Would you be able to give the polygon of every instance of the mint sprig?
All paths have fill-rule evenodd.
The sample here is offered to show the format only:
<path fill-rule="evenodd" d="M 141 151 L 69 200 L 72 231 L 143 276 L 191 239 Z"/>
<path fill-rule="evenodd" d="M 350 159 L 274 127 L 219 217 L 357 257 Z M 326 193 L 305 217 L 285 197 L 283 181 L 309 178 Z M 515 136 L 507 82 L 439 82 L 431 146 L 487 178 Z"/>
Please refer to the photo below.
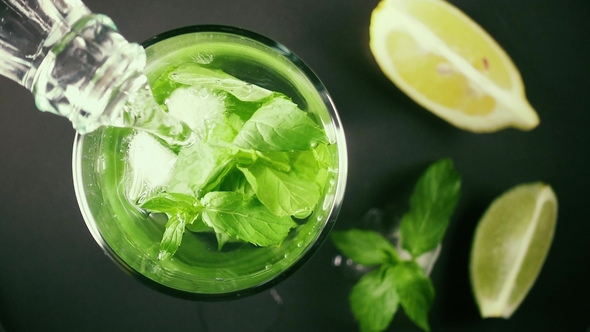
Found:
<path fill-rule="evenodd" d="M 199 123 L 200 140 L 191 146 L 182 148 L 178 153 L 178 158 L 170 183 L 157 194 L 139 206 L 149 212 L 167 213 L 168 219 L 161 243 L 159 257 L 165 259 L 171 257 L 180 247 L 185 230 L 196 232 L 215 232 L 220 251 L 225 243 L 238 240 L 261 246 L 280 245 L 292 228 L 297 226 L 293 218 L 302 219 L 309 216 L 318 203 L 328 178 L 331 160 L 327 137 L 322 127 L 284 95 L 249 84 L 221 71 L 192 64 L 181 66 L 164 74 L 158 81 L 165 87 L 189 85 L 193 87 L 205 87 L 226 100 L 226 110 L 211 116 L 204 116 Z"/>
<path fill-rule="evenodd" d="M 376 332 L 385 330 L 391 322 L 400 305 L 408 317 L 418 326 L 425 331 L 429 331 L 428 314 L 434 300 L 435 292 L 432 282 L 415 260 L 423 254 L 437 247 L 442 239 L 449 223 L 450 217 L 458 201 L 460 193 L 460 178 L 450 159 L 442 159 L 429 166 L 419 179 L 410 199 L 410 209 L 402 218 L 400 229 L 400 239 L 402 246 L 410 255 L 410 260 L 401 260 L 397 249 L 382 235 L 374 231 L 354 229 L 333 232 L 331 236 L 333 242 L 340 251 L 356 263 L 367 266 L 376 266 L 376 269 L 362 277 L 352 290 L 349 297 L 350 306 L 362 332 Z"/>

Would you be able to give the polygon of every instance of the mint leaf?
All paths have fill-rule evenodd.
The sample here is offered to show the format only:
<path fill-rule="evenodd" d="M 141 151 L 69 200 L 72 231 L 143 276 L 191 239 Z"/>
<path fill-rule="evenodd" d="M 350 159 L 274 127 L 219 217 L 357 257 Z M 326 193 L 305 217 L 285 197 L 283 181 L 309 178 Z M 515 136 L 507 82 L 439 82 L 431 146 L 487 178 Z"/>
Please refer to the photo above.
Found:
<path fill-rule="evenodd" d="M 229 172 L 224 179 L 220 186 L 220 191 L 228 191 L 243 194 L 250 197 L 255 195 L 254 190 L 242 172 L 236 168 Z"/>
<path fill-rule="evenodd" d="M 218 251 L 221 251 L 224 245 L 230 241 L 230 237 L 225 233 L 216 233 L 216 237 L 218 244 Z"/>
<path fill-rule="evenodd" d="M 205 86 L 209 88 L 221 90 L 228 92 L 240 100 L 246 102 L 258 101 L 274 95 L 272 91 L 263 88 L 240 80 L 220 70 L 210 69 L 203 67 L 193 63 L 188 63 L 180 66 L 175 70 L 169 74 L 169 79 L 175 82 L 187 85 L 196 85 Z"/>
<path fill-rule="evenodd" d="M 283 98 L 275 98 L 258 109 L 244 125 L 234 140 L 234 144 L 245 149 L 254 149 L 262 152 L 277 151 L 286 151 L 284 152 L 309 150 L 314 144 L 326 142 L 325 134 L 320 126 L 315 123 L 306 113 L 298 108 L 297 105 Z"/>
<path fill-rule="evenodd" d="M 292 164 L 289 171 L 282 171 L 274 167 L 275 163 L 270 165 L 262 159 L 259 159 L 252 164 L 245 168 L 239 168 L 244 174 L 246 178 L 256 193 L 257 198 L 273 213 L 280 216 L 303 215 L 308 215 L 312 212 L 318 201 L 321 195 L 319 187 L 315 181 L 318 165 L 311 150 L 295 154 L 290 160 Z"/>
<path fill-rule="evenodd" d="M 320 191 L 323 192 L 326 185 L 331 172 L 333 172 L 332 165 L 332 159 L 330 151 L 334 146 L 323 144 L 319 144 L 312 150 L 318 163 L 319 168 L 316 175 L 316 182 L 320 187 Z"/>
<path fill-rule="evenodd" d="M 182 241 L 182 237 L 186 227 L 192 228 L 195 221 L 200 214 L 202 207 L 198 200 L 194 197 L 189 195 L 178 193 L 173 193 L 163 192 L 142 204 L 141 207 L 151 212 L 159 212 L 166 213 L 168 217 L 168 221 L 165 226 L 165 230 L 160 245 L 160 251 L 157 258 L 164 260 L 172 257 L 178 249 Z"/>
<path fill-rule="evenodd" d="M 171 257 L 175 254 L 179 247 L 181 243 L 185 228 L 185 218 L 179 218 L 176 216 L 171 216 L 168 221 L 165 227 L 165 231 L 162 238 L 160 246 L 161 249 L 158 255 L 158 259 L 165 260 Z"/>
<path fill-rule="evenodd" d="M 391 277 L 394 281 L 399 300 L 407 316 L 417 325 L 425 331 L 430 331 L 428 320 L 428 313 L 434 300 L 435 294 L 434 287 L 431 281 L 424 273 L 422 269 L 413 261 L 404 261 L 392 267 L 391 272 Z"/>
<path fill-rule="evenodd" d="M 216 188 L 222 182 L 224 178 L 234 166 L 234 159 L 229 149 L 213 147 L 203 141 L 199 141 L 191 146 L 182 150 L 179 154 L 176 166 L 171 180 L 169 184 L 170 191 L 183 193 L 193 195 L 198 197 L 207 192 Z"/>
<path fill-rule="evenodd" d="M 330 151 L 331 147 L 329 145 L 325 144 L 318 144 L 313 150 L 315 157 L 319 164 L 327 168 L 332 166 L 332 155 Z"/>
<path fill-rule="evenodd" d="M 175 214 L 181 211 L 198 211 L 199 203 L 194 196 L 177 193 L 173 193 L 163 192 L 142 204 L 141 208 L 145 209 L 151 212 L 160 212 L 164 213 Z"/>
<path fill-rule="evenodd" d="M 205 223 L 215 229 L 216 233 L 225 233 L 230 236 L 260 246 L 279 245 L 284 239 L 292 228 L 298 225 L 289 217 L 280 217 L 273 214 L 263 205 L 256 199 L 249 196 L 233 192 L 210 192 L 204 196 L 201 202 L 205 207 L 202 212 L 202 216 Z"/>
<path fill-rule="evenodd" d="M 226 107 L 227 112 L 236 116 L 241 122 L 239 126 L 236 126 L 239 130 L 247 120 L 267 101 L 280 95 L 279 93 L 275 92 L 273 96 L 253 102 L 244 102 L 239 100 L 239 99 L 228 93 L 224 100 Z"/>
<path fill-rule="evenodd" d="M 256 157 L 261 159 L 267 164 L 280 171 L 285 172 L 289 172 L 291 169 L 291 157 L 289 153 L 285 152 L 260 152 L 256 151 Z"/>
<path fill-rule="evenodd" d="M 214 229 L 203 222 L 201 214 L 199 214 L 199 216 L 192 221 L 194 222 L 186 224 L 186 227 L 189 231 L 197 233 L 207 233 L 214 232 Z"/>
<path fill-rule="evenodd" d="M 336 247 L 346 256 L 355 262 L 362 265 L 371 266 L 389 263 L 395 263 L 399 261 L 399 257 L 395 248 L 388 240 L 378 233 L 373 231 L 356 229 L 352 229 L 345 231 L 335 231 L 331 233 L 331 238 Z"/>
<path fill-rule="evenodd" d="M 433 249 L 440 243 L 449 223 L 450 217 L 459 199 L 460 191 L 460 176 L 454 168 L 451 159 L 442 159 L 429 166 L 418 181 L 410 199 L 410 209 L 402 218 L 400 228 L 402 246 L 416 258 L 422 254 Z"/>
<path fill-rule="evenodd" d="M 390 266 L 384 265 L 379 269 L 375 270 L 363 276 L 357 284 L 353 288 L 349 296 L 349 300 L 352 312 L 359 324 L 361 332 L 377 332 L 385 330 L 391 322 L 395 313 L 398 308 L 398 298 L 393 280 L 390 276 Z"/>

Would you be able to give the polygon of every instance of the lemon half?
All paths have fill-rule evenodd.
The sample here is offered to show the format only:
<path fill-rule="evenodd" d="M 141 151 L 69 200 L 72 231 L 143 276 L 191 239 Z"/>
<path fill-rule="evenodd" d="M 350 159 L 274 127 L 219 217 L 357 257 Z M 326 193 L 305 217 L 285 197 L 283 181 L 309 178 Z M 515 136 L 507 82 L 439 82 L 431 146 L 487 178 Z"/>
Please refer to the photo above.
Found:
<path fill-rule="evenodd" d="M 373 12 L 370 27 L 370 48 L 383 72 L 404 92 L 420 105 L 459 128 L 474 132 L 492 132 L 508 127 L 513 127 L 523 130 L 529 130 L 539 125 L 539 118 L 525 97 L 523 84 L 518 70 L 503 49 L 477 24 L 454 6 L 443 0 L 382 0 Z"/>

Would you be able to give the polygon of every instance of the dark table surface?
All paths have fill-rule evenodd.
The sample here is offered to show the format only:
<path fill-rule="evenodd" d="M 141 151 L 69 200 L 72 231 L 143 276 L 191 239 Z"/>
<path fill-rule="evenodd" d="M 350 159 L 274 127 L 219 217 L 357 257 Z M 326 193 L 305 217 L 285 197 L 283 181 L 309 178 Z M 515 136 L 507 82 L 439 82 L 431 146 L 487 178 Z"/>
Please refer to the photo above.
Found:
<path fill-rule="evenodd" d="M 521 72 L 529 99 L 541 118 L 541 125 L 529 133 L 510 129 L 492 134 L 472 134 L 455 128 L 418 106 L 391 84 L 379 70 L 368 48 L 368 28 L 372 9 L 378 4 L 378 0 L 249 0 L 164 0 L 87 0 L 90 10 L 109 15 L 128 39 L 139 42 L 161 32 L 186 25 L 203 24 L 231 25 L 253 30 L 285 44 L 311 66 L 329 89 L 341 116 L 348 140 L 349 168 L 347 191 L 336 229 L 345 229 L 358 225 L 370 208 L 383 208 L 399 197 L 428 163 L 442 157 L 451 157 L 463 178 L 463 194 L 443 244 L 443 252 L 432 273 L 437 295 L 429 317 L 433 331 L 587 331 L 590 324 L 590 235 L 589 208 L 590 114 L 587 101 L 590 90 L 590 9 L 584 0 L 450 0 L 487 30 L 504 47 Z M 37 111 L 30 92 L 8 80 L 0 77 L 0 322 L 8 332 L 38 331 L 358 331 L 346 300 L 353 281 L 347 273 L 331 263 L 338 250 L 328 241 L 307 264 L 275 288 L 244 299 L 227 302 L 201 303 L 178 299 L 153 291 L 126 275 L 104 255 L 87 230 L 76 203 L 71 174 L 71 154 L 74 132 L 67 120 Z M 559 199 L 559 217 L 553 245 L 538 280 L 519 309 L 510 320 L 480 319 L 470 290 L 467 260 L 476 223 L 492 199 L 516 184 L 540 180 L 551 183 Z M 388 331 L 419 331 L 399 312 Z"/>

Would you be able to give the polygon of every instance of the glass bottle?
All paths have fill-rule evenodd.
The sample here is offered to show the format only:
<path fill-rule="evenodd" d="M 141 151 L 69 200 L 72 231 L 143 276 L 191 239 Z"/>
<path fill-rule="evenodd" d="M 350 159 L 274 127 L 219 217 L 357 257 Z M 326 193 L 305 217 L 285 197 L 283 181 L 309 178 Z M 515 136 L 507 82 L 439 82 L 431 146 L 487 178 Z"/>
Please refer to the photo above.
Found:
<path fill-rule="evenodd" d="M 33 93 L 37 107 L 41 110 L 67 117 L 79 133 L 90 132 L 103 125 L 138 128 L 158 135 L 170 144 L 182 144 L 192 135 L 187 125 L 169 116 L 154 101 L 145 76 L 142 72 L 146 62 L 145 52 L 140 45 L 128 42 L 117 30 L 111 19 L 104 15 L 92 13 L 80 0 L 0 0 L 0 74 L 22 85 Z"/>

